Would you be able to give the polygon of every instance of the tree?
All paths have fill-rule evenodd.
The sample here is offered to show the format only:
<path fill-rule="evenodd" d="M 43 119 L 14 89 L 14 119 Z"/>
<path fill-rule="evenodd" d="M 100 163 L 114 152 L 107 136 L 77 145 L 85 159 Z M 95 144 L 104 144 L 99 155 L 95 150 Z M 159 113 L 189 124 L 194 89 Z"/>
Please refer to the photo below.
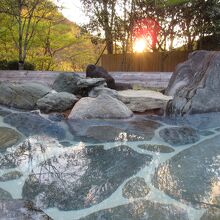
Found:
<path fill-rule="evenodd" d="M 61 14 L 57 12 L 56 15 L 54 12 L 54 21 L 50 21 L 42 23 L 38 28 L 37 33 L 32 44 L 32 48 L 30 52 L 33 56 L 33 61 L 37 64 L 37 68 L 47 70 L 51 70 L 76 71 L 82 71 L 88 63 L 94 63 L 96 59 L 96 54 L 100 54 L 95 52 L 96 47 L 91 41 L 91 37 L 88 33 L 84 33 L 80 27 L 64 18 Z"/>
<path fill-rule="evenodd" d="M 219 28 L 220 0 L 172 0 L 157 0 L 159 1 L 151 0 L 137 0 L 135 15 L 137 20 L 141 18 L 153 18 L 157 20 L 161 27 L 161 30 L 158 36 L 157 48 L 155 49 L 162 50 L 173 50 L 175 40 L 179 40 L 183 45 L 184 43 L 185 50 L 191 51 L 196 48 L 197 40 L 218 32 Z"/>
<path fill-rule="evenodd" d="M 90 0 L 81 0 L 82 3 L 87 14 L 90 18 L 90 25 L 89 23 L 90 30 L 101 32 L 99 31 L 104 31 L 104 37 L 106 42 L 107 52 L 112 55 L 113 51 L 114 31 L 115 26 L 116 14 L 116 6 L 117 0 L 100 0 L 96 1 Z"/>
<path fill-rule="evenodd" d="M 0 56 L 0 60 L 14 60 L 17 58 L 15 48 L 13 39 L 9 28 L 7 27 L 13 25 L 11 24 L 11 20 L 8 15 L 2 14 L 0 14 L 0 52 L 1 50 Z"/>
<path fill-rule="evenodd" d="M 173 48 L 174 39 L 177 34 L 177 30 L 176 27 L 178 24 L 178 11 L 175 5 L 166 5 L 164 1 L 146 0 L 137 0 L 135 11 L 135 21 L 144 20 L 146 20 L 146 27 L 145 29 L 152 33 L 153 41 L 156 43 L 150 44 L 149 45 L 150 49 L 154 51 L 166 51 L 169 47 L 169 50 L 172 50 Z M 140 30 L 142 27 L 142 25 L 140 25 Z"/>
<path fill-rule="evenodd" d="M 88 63 L 94 63 L 103 48 L 103 41 L 98 38 L 96 38 L 74 23 L 66 19 L 58 9 L 54 7 L 54 11 L 51 11 L 45 19 L 43 19 L 35 26 L 35 32 L 30 41 L 26 53 L 26 62 L 30 62 L 34 64 L 37 70 L 48 70 L 71 71 L 83 71 Z M 12 20 L 13 16 L 7 13 L 0 13 L 0 61 L 6 61 L 17 60 L 18 54 L 18 50 L 15 43 L 18 38 L 18 24 Z"/>
<path fill-rule="evenodd" d="M 23 69 L 24 63 L 27 56 L 27 52 L 30 48 L 31 41 L 34 36 L 36 32 L 37 27 L 42 20 L 47 19 L 52 19 L 52 12 L 57 8 L 52 2 L 45 0 L 2 0 L 0 3 L 1 12 L 9 16 L 13 25 L 9 25 L 8 27 L 12 36 L 14 42 L 18 51 L 19 69 Z"/>

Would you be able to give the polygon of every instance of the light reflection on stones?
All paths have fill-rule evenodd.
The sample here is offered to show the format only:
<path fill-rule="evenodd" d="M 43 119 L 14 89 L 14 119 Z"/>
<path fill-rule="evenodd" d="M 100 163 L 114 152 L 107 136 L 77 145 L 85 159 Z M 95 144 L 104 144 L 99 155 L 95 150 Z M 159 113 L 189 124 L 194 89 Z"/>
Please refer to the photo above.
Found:
<path fill-rule="evenodd" d="M 8 148 L 6 153 L 0 155 L 0 168 L 6 169 L 18 166 L 18 170 L 26 174 L 33 171 L 27 180 L 31 182 L 25 198 L 32 198 L 37 204 L 44 208 L 51 207 L 58 207 L 58 209 L 69 210 L 87 208 L 104 201 L 104 208 L 111 207 L 113 203 L 106 205 L 106 199 L 110 197 L 113 192 L 127 179 L 140 170 L 142 166 L 146 166 L 145 162 L 136 166 L 129 157 L 126 146 L 124 151 L 120 149 L 123 153 L 118 158 L 116 155 L 119 151 L 108 152 L 109 158 L 103 161 L 103 146 L 87 146 L 82 142 L 76 147 L 72 145 L 69 149 L 65 149 L 55 140 L 46 136 L 33 136 L 26 140 L 23 144 L 16 147 Z M 201 144 L 201 152 L 191 151 L 178 157 L 174 157 L 157 170 L 157 180 L 161 180 L 158 188 L 179 201 L 191 206 L 191 204 L 196 208 L 204 207 L 209 208 L 201 220 L 219 220 L 220 169 L 220 161 L 219 146 L 220 140 L 216 139 L 214 142 L 209 140 Z M 186 218 L 179 214 L 179 209 L 173 206 L 158 204 L 153 205 L 141 203 L 137 202 L 126 205 L 121 205 L 120 201 L 119 207 L 103 210 L 90 215 L 84 219 L 97 220 L 98 217 L 106 219 L 122 220 L 124 216 L 127 220 L 154 219 L 173 219 L 182 219 Z M 160 125 L 152 124 L 148 121 L 140 122 L 128 125 L 116 124 L 111 125 L 113 131 L 118 125 L 119 129 L 113 136 L 113 141 L 119 141 L 121 145 L 130 140 L 144 140 L 144 138 L 151 140 L 155 131 Z M 74 154 L 75 150 L 84 152 L 93 147 L 95 149 L 87 152 L 85 158 L 78 154 L 74 159 L 67 160 L 68 156 Z M 161 158 L 155 156 L 153 161 L 154 165 L 149 168 L 153 170 L 161 162 Z M 108 128 L 101 133 L 100 137 L 108 137 L 110 133 Z M 106 165 L 110 159 L 115 163 L 119 161 L 119 165 Z M 136 143 L 129 143 L 133 149 L 138 151 Z M 94 206 L 91 210 L 96 211 L 98 207 L 102 207 L 102 203 L 97 206 Z M 200 135 L 211 135 L 214 133 L 199 132 Z M 156 218 L 151 217 L 151 211 L 158 214 Z M 201 175 L 199 169 L 203 169 L 206 174 Z M 108 145 L 112 147 L 117 146 L 109 142 L 105 147 Z M 14 195 L 8 188 L 1 187 Z M 126 177 L 123 172 L 130 170 Z M 197 176 L 197 180 L 192 181 L 193 176 Z M 138 154 L 135 160 L 141 160 Z M 180 160 L 180 162 L 172 163 L 176 159 Z M 187 160 L 185 163 L 181 163 L 181 159 Z M 72 213 L 82 212 L 85 210 L 79 210 Z M 76 187 L 76 191 L 73 191 L 71 187 Z M 167 202 L 167 196 L 162 202 Z M 126 165 L 126 160 L 128 160 L 129 165 Z M 204 181 L 206 186 L 201 186 Z M 94 154 L 98 154 L 95 160 Z M 133 198 L 128 202 L 134 202 Z M 173 204 L 179 204 L 176 200 Z M 149 214 L 148 208 L 152 209 Z M 26 185 L 23 189 L 23 196 L 25 189 Z M 163 194 L 158 191 L 159 196 Z M 177 150 L 182 150 L 181 146 Z M 204 148 L 202 145 L 208 145 Z M 86 212 L 91 209 L 85 209 Z M 57 211 L 57 213 L 67 213 L 61 212 Z M 99 133 L 96 129 L 94 132 Z M 195 188 L 202 189 L 199 191 Z M 186 158 L 190 158 L 189 162 Z M 119 169 L 122 165 L 123 169 Z M 189 172 L 182 172 L 186 170 Z M 23 183 L 25 175 L 22 180 Z"/>
<path fill-rule="evenodd" d="M 3 169 L 7 169 L 19 167 L 23 170 L 29 170 L 35 165 L 43 161 L 49 157 L 54 154 L 60 153 L 62 152 L 62 148 L 56 140 L 52 138 L 45 136 L 34 136 L 27 139 L 21 144 L 8 150 L 8 152 L 4 154 L 0 155 L 0 168 Z"/>
<path fill-rule="evenodd" d="M 40 164 L 40 166 L 34 169 L 33 172 L 26 181 L 23 188 L 23 196 L 26 200 L 28 198 L 34 201 L 38 200 L 40 207 L 56 207 L 62 210 L 73 210 L 85 208 L 101 202 L 112 194 L 120 185 L 125 180 L 137 172 L 151 161 L 151 156 L 139 154 L 126 146 L 117 147 L 106 150 L 99 146 L 95 146 L 93 147 L 87 147 L 78 150 L 70 149 L 63 154 L 52 158 Z"/>
<path fill-rule="evenodd" d="M 150 190 L 150 189 L 144 179 L 145 178 L 138 177 L 134 178 L 133 178 L 126 183 L 122 190 L 122 196 L 128 199 L 139 198 L 147 196 Z"/>
<path fill-rule="evenodd" d="M 183 202 L 189 204 L 191 204 L 195 207 L 205 207 L 214 206 L 218 205 L 213 201 L 213 196 L 215 199 L 217 193 L 219 193 L 219 183 L 220 171 L 219 167 L 220 141 L 220 135 L 213 138 L 205 141 L 204 141 L 181 152 L 163 164 L 157 169 L 153 179 L 153 182 L 156 187 L 166 193 L 170 196 Z"/>

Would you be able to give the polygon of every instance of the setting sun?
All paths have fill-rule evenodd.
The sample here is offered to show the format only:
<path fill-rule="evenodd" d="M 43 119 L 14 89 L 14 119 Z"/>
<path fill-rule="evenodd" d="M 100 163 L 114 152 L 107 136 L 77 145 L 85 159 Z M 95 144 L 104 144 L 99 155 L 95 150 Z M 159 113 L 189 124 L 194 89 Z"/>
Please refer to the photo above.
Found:
<path fill-rule="evenodd" d="M 134 52 L 138 52 L 139 53 L 144 52 L 144 51 L 146 48 L 147 44 L 145 39 L 143 38 L 138 38 L 140 39 L 136 39 L 134 43 Z"/>

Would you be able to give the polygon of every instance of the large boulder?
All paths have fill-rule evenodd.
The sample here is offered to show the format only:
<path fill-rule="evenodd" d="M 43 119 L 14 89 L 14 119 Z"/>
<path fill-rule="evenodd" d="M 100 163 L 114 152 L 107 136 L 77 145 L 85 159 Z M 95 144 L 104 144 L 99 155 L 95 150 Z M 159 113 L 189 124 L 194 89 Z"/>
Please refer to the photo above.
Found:
<path fill-rule="evenodd" d="M 7 83 L 3 82 L 1 83 L 0 84 L 0 104 L 12 107 L 28 110 L 32 110 L 36 108 L 36 104 L 37 100 L 41 98 L 50 92 L 51 89 L 47 86 L 35 83 L 16 84 L 12 83 Z"/>
<path fill-rule="evenodd" d="M 58 76 L 55 80 L 53 84 L 52 88 L 58 92 L 66 92 L 74 94 L 79 94 L 81 92 L 79 88 L 77 87 L 77 83 L 81 78 L 78 74 L 72 73 L 62 73 L 58 75 Z"/>
<path fill-rule="evenodd" d="M 166 92 L 167 95 L 172 95 L 174 96 L 173 100 L 169 103 L 167 110 L 167 115 L 179 115 L 200 113 L 215 112 L 220 111 L 220 52 L 214 51 L 197 51 L 190 54 L 188 60 L 178 66 L 176 70 L 172 76 Z"/>
<path fill-rule="evenodd" d="M 51 158 L 43 162 L 37 167 L 33 168 L 32 172 L 25 181 L 22 191 L 23 198 L 31 199 L 33 201 L 38 201 L 38 204 L 45 208 L 50 207 L 56 207 L 61 210 L 76 210 L 90 207 L 99 203 L 106 199 L 128 178 L 134 175 L 144 167 L 149 164 L 152 158 L 151 156 L 144 154 L 140 154 L 126 146 L 115 147 L 106 150 L 101 146 L 83 146 L 85 147 L 71 148 L 67 149 L 67 151 Z"/>
<path fill-rule="evenodd" d="M 172 97 L 170 96 L 166 96 L 159 92 L 147 90 L 126 90 L 124 91 L 119 91 L 118 94 L 118 99 L 128 106 L 128 108 L 134 112 L 144 112 L 148 110 L 161 109 L 165 109 L 168 102 L 168 101 L 172 99 Z"/>
<path fill-rule="evenodd" d="M 29 172 L 30 164 L 38 164 L 43 161 L 44 161 L 54 155 L 54 152 L 59 153 L 63 152 L 63 149 L 56 139 L 45 136 L 40 135 L 38 136 L 36 135 L 31 137 L 27 139 L 22 143 L 20 144 L 15 148 L 10 149 L 10 151 L 5 153 L 6 154 L 0 154 L 0 169 L 7 170 L 5 169 L 10 169 L 14 168 L 20 170 L 22 170 L 25 174 L 25 172 Z M 16 171 L 11 171 L 9 170 L 9 172 L 4 174 L 0 177 L 0 181 L 6 181 L 11 179 L 16 179 L 22 176 L 22 173 L 20 173 Z"/>
<path fill-rule="evenodd" d="M 91 89 L 97 86 L 99 86 L 105 84 L 105 80 L 104 79 L 99 77 L 98 79 L 90 79 L 84 78 L 75 73 L 62 73 L 60 74 L 59 74 L 54 83 L 52 87 L 55 90 L 58 92 L 64 92 L 73 93 L 71 94 L 86 96 Z"/>
<path fill-rule="evenodd" d="M 106 95 L 101 95 L 96 98 L 87 97 L 85 98 L 80 99 L 75 105 L 72 110 L 69 116 L 69 119 L 90 119 L 95 118 L 108 119 L 112 119 L 116 118 L 119 119 L 128 118 L 132 116 L 134 114 L 128 108 L 127 106 L 120 101 L 110 96 Z"/>
<path fill-rule="evenodd" d="M 75 95 L 65 92 L 62 92 L 58 93 L 50 93 L 45 96 L 37 101 L 37 107 L 42 111 L 47 113 L 50 112 L 64 112 L 64 111 L 72 108 L 74 104 L 78 101 L 78 99 Z"/>
<path fill-rule="evenodd" d="M 203 64 L 204 58 L 208 51 L 196 51 L 194 52 L 189 54 L 188 60 L 185 61 L 185 62 L 178 64 L 174 73 L 173 73 L 168 85 L 168 86 L 165 91 L 165 94 L 172 96 L 174 96 L 177 91 L 183 87 L 188 85 L 193 79 L 196 74 L 196 71 L 199 71 L 201 68 Z"/>
<path fill-rule="evenodd" d="M 112 89 L 115 89 L 115 81 L 114 79 L 103 67 L 90 64 L 90 65 L 87 66 L 86 71 L 86 77 L 95 78 L 104 78 L 106 80 L 107 84 L 108 87 Z"/>

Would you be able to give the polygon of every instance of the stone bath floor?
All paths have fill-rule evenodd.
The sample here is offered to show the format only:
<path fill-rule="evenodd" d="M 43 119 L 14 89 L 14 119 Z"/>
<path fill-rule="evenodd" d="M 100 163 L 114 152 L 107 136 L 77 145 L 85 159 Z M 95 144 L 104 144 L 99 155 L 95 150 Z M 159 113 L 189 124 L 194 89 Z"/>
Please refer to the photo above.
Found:
<path fill-rule="evenodd" d="M 216 113 L 191 116 L 180 118 L 170 118 L 142 116 L 137 116 L 129 120 L 112 120 L 66 121 L 59 115 L 42 115 L 37 112 L 21 112 L 0 107 L 0 219 L 49 219 L 48 216 L 56 220 L 71 220 L 76 219 L 93 220 L 142 220 L 146 219 L 155 220 L 187 219 L 192 220 L 220 220 L 220 114 Z M 31 209 L 29 203 L 26 201 L 32 201 Z"/>

